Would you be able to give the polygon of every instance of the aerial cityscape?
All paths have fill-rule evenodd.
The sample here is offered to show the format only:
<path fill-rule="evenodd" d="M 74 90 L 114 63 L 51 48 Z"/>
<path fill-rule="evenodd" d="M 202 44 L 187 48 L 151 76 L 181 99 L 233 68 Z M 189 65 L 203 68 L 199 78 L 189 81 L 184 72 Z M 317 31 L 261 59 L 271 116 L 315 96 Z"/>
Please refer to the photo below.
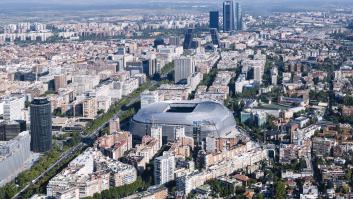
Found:
<path fill-rule="evenodd" d="M 0 0 L 0 199 L 195 199 L 223 198 L 228 199 L 344 199 L 353 198 L 353 0 L 188 0 L 130 0 Z"/>

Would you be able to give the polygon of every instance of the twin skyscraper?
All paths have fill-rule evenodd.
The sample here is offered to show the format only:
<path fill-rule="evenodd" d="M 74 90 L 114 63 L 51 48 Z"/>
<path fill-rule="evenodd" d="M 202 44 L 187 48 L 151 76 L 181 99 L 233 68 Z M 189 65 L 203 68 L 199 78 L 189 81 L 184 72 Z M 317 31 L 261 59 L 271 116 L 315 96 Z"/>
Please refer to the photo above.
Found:
<path fill-rule="evenodd" d="M 241 7 L 240 3 L 236 2 L 236 3 L 232 0 L 226 0 L 223 4 L 223 32 L 230 32 L 239 31 L 243 30 L 243 16 Z M 209 23 L 210 33 L 212 40 L 212 44 L 215 45 L 220 46 L 220 39 L 219 32 L 221 28 L 220 27 L 220 16 L 219 11 L 210 11 L 209 19 Z M 189 49 L 196 49 L 197 47 L 197 43 L 193 40 L 194 34 L 194 29 L 190 28 L 186 31 L 183 46 L 184 50 Z"/>
<path fill-rule="evenodd" d="M 241 7 L 240 3 L 236 2 L 236 3 L 232 0 L 225 0 L 223 4 L 223 31 L 226 32 L 238 31 L 243 30 L 243 16 Z M 216 28 L 214 29 L 220 30 L 219 19 L 219 11 L 211 11 L 210 13 L 210 17 L 209 24 L 210 28 Z"/>

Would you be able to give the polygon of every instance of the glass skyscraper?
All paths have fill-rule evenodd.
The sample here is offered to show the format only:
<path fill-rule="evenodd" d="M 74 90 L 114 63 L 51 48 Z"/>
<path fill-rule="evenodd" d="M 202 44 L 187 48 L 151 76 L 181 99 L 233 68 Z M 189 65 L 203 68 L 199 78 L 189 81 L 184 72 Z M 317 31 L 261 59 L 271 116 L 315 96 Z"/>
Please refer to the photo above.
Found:
<path fill-rule="evenodd" d="M 193 38 L 193 34 L 194 30 L 190 28 L 190 30 L 189 28 L 185 34 L 185 36 L 183 46 L 184 49 L 190 49 L 192 48 Z"/>
<path fill-rule="evenodd" d="M 213 45 L 221 46 L 220 45 L 220 39 L 217 29 L 213 28 L 211 28 L 210 31 L 212 41 Z"/>
<path fill-rule="evenodd" d="M 234 30 L 235 30 L 235 21 L 234 4 L 232 0 L 228 0 L 223 3 L 223 28 L 224 32 L 230 32 Z"/>
<path fill-rule="evenodd" d="M 39 153 L 47 152 L 47 151 L 51 150 L 52 146 L 52 124 L 51 105 L 47 98 L 36 98 L 31 102 L 30 109 L 30 119 L 31 123 L 30 127 L 31 131 L 31 151 Z"/>
<path fill-rule="evenodd" d="M 236 30 L 242 30 L 243 28 L 243 18 L 242 11 L 240 3 L 237 2 L 235 8 L 235 17 L 236 17 L 235 21 L 236 25 Z"/>
<path fill-rule="evenodd" d="M 217 11 L 210 11 L 209 16 L 210 17 L 209 20 L 209 28 L 214 28 L 218 30 L 219 30 L 219 12 Z"/>

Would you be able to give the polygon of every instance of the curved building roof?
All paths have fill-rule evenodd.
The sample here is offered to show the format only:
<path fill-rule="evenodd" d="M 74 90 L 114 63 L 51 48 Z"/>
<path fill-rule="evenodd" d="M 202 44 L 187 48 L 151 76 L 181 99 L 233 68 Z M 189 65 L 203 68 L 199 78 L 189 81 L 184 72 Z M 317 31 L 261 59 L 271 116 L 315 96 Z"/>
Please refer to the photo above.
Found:
<path fill-rule="evenodd" d="M 196 122 L 201 122 L 202 124 L 214 126 L 216 132 L 220 135 L 224 135 L 230 132 L 236 125 L 233 115 L 226 107 L 219 103 L 211 101 L 176 101 L 172 102 L 168 101 L 164 101 L 148 105 L 138 111 L 138 113 L 133 117 L 133 121 L 140 123 L 151 124 L 176 125 L 194 126 Z"/>

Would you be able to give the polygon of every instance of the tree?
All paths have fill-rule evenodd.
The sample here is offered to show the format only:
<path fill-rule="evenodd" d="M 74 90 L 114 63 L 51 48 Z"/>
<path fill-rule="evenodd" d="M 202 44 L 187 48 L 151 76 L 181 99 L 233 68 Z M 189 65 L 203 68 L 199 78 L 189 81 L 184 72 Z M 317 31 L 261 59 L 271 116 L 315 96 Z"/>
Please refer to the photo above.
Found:
<path fill-rule="evenodd" d="M 239 195 L 244 193 L 245 191 L 245 186 L 237 186 L 236 189 L 236 194 Z"/>
<path fill-rule="evenodd" d="M 230 195 L 234 193 L 235 191 L 233 187 L 231 186 L 226 186 L 222 185 L 220 181 L 216 180 L 212 179 L 214 180 L 210 180 L 208 183 L 211 187 L 212 191 L 217 195 L 219 194 L 221 197 L 225 197 Z"/>
<path fill-rule="evenodd" d="M 286 197 L 286 191 L 284 182 L 280 180 L 278 180 L 275 184 L 275 198 L 278 199 L 285 199 Z"/>
<path fill-rule="evenodd" d="M 255 195 L 254 198 L 255 199 L 264 199 L 264 195 L 261 193 L 259 193 Z"/>
<path fill-rule="evenodd" d="M 7 184 L 3 187 L 0 189 L 0 198 L 9 199 L 13 197 L 17 192 L 18 191 L 16 185 L 14 183 L 10 183 L 8 184 Z"/>
<path fill-rule="evenodd" d="M 191 192 L 191 193 L 188 194 L 187 199 L 191 199 L 195 198 L 195 194 Z"/>
<path fill-rule="evenodd" d="M 302 170 L 307 167 L 306 162 L 304 159 L 300 159 L 298 164 L 299 168 L 299 170 Z"/>
<path fill-rule="evenodd" d="M 108 135 L 109 133 L 109 129 L 108 128 L 104 128 L 101 132 L 101 136 Z"/>
<path fill-rule="evenodd" d="M 350 190 L 349 186 L 346 184 L 342 186 L 342 192 L 345 194 L 349 192 Z"/>
<path fill-rule="evenodd" d="M 148 187 L 142 180 L 140 177 L 136 180 L 136 181 L 130 184 L 119 187 L 115 187 L 108 189 L 110 190 L 105 190 L 100 193 L 96 193 L 93 197 L 88 197 L 84 199 L 109 199 L 122 198 L 133 194 L 137 192 L 140 192 L 144 190 Z"/>
<path fill-rule="evenodd" d="M 268 130 L 276 130 L 278 129 L 274 122 L 276 119 L 274 116 L 270 115 L 269 114 L 267 121 L 268 119 L 268 121 L 265 126 Z"/>

